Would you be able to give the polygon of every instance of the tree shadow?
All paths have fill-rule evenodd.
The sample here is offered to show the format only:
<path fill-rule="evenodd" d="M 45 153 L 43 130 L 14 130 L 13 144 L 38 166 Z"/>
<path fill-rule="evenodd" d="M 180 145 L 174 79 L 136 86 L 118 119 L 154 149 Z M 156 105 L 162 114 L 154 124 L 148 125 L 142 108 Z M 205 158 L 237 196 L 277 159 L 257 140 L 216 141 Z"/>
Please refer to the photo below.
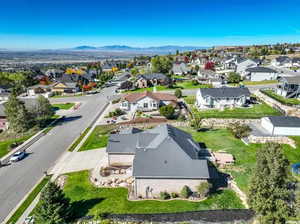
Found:
<path fill-rule="evenodd" d="M 64 116 L 61 118 L 59 120 L 55 125 L 55 126 L 58 125 L 62 125 L 64 123 L 71 122 L 82 118 L 82 116 L 80 115 L 76 116 L 74 116 L 64 117 Z"/>
<path fill-rule="evenodd" d="M 105 199 L 103 198 L 94 198 L 92 199 L 76 201 L 72 203 L 71 204 L 71 214 L 72 220 L 78 219 L 81 218 L 86 217 L 90 209 L 91 209 L 96 205 L 103 201 Z"/>

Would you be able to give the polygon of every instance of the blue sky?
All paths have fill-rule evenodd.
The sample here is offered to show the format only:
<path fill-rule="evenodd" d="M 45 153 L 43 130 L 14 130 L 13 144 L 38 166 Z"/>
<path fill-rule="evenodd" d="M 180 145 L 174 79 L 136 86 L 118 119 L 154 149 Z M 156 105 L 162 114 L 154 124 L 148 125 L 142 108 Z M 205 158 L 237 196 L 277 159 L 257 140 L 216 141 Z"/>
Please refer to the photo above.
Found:
<path fill-rule="evenodd" d="M 0 23 L 0 48 L 25 48 L 29 49 L 40 48 L 61 48 L 88 45 L 98 46 L 118 44 L 136 46 L 183 45 L 203 46 L 224 45 L 239 45 L 284 42 L 300 42 L 300 0 L 274 0 L 270 1 L 260 0 L 178 0 L 134 0 L 128 1 L 122 0 L 15 0 L 2 0 L 1 4 Z"/>

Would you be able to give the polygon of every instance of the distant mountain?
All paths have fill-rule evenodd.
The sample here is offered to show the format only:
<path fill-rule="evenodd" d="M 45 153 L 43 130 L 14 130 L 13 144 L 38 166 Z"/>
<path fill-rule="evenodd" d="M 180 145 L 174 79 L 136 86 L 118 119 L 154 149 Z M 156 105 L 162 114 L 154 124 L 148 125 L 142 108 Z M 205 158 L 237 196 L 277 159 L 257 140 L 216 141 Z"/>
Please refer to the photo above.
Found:
<path fill-rule="evenodd" d="M 70 50 L 91 51 L 113 51 L 132 52 L 152 52 L 150 53 L 157 52 L 169 52 L 184 51 L 188 51 L 200 49 L 207 49 L 207 47 L 187 46 L 180 46 L 172 45 L 153 47 L 143 47 L 145 48 L 139 47 L 132 47 L 124 45 L 110 45 L 108 46 L 97 47 L 91 46 L 79 46 L 68 50 Z"/>

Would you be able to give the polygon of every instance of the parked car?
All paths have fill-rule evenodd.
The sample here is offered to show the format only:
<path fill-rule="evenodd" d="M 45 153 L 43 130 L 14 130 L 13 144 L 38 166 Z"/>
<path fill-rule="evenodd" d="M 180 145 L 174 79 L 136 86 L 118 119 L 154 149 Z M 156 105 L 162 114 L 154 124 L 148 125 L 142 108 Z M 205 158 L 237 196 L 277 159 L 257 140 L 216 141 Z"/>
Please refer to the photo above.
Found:
<path fill-rule="evenodd" d="M 21 151 L 23 152 L 17 152 L 13 154 L 10 158 L 10 162 L 16 162 L 22 160 L 26 155 L 25 151 Z"/>

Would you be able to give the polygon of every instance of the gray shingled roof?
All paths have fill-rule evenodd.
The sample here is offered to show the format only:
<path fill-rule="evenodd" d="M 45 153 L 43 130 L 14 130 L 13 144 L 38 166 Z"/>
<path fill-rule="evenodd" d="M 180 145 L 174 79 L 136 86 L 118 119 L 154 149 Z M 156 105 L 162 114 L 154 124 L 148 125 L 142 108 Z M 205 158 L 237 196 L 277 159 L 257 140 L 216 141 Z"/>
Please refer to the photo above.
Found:
<path fill-rule="evenodd" d="M 296 117 L 288 116 L 272 116 L 268 117 L 273 125 L 276 127 L 300 127 L 300 118 Z"/>
<path fill-rule="evenodd" d="M 142 78 L 148 80 L 156 79 L 169 80 L 169 79 L 170 78 L 165 75 L 161 73 L 153 73 L 151 74 L 144 74 L 140 75 L 137 77 L 138 79 Z"/>
<path fill-rule="evenodd" d="M 283 77 L 280 79 L 288 83 L 289 84 L 300 84 L 300 76 L 295 76 L 291 77 Z"/>
<path fill-rule="evenodd" d="M 108 146 L 106 150 L 110 154 L 116 153 L 121 154 L 135 154 L 133 165 L 133 176 L 138 178 L 141 177 L 148 178 L 146 177 L 167 178 L 210 178 L 210 174 L 207 162 L 208 161 L 199 159 L 199 153 L 201 149 L 198 144 L 194 142 L 191 135 L 181 130 L 169 125 L 160 125 L 152 129 L 146 130 L 146 131 L 133 134 L 115 134 L 110 136 Z"/>
<path fill-rule="evenodd" d="M 137 133 L 142 132 L 142 130 L 134 127 L 128 127 L 130 128 L 126 128 L 120 131 L 119 134 L 133 134 Z"/>
<path fill-rule="evenodd" d="M 251 94 L 248 88 L 236 88 L 224 87 L 220 88 L 201 88 L 200 90 L 202 97 L 209 96 L 216 98 L 220 98 L 235 97 L 239 97 L 244 96 L 249 97 Z"/>
<path fill-rule="evenodd" d="M 253 67 L 252 68 L 248 68 L 245 70 L 249 72 L 264 73 L 277 73 L 277 71 L 270 68 L 264 67 Z"/>

